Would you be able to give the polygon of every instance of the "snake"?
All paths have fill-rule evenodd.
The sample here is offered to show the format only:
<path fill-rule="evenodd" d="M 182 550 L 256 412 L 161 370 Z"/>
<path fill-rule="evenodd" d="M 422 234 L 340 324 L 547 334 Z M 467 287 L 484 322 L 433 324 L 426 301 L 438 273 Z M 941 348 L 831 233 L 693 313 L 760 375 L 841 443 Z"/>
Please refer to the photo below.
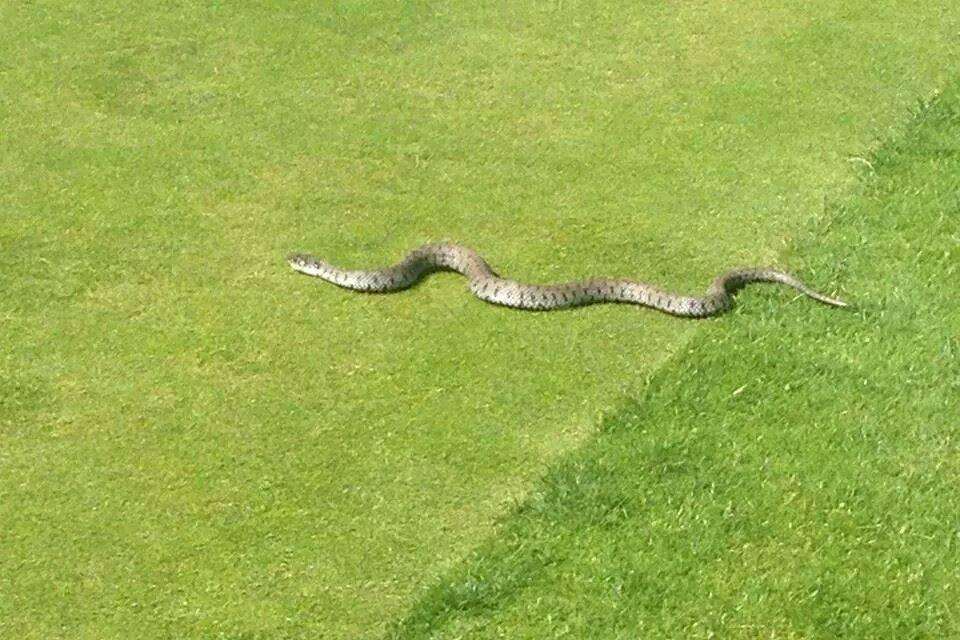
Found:
<path fill-rule="evenodd" d="M 428 273 L 436 271 L 454 271 L 467 277 L 472 294 L 486 302 L 517 309 L 547 311 L 608 302 L 628 303 L 652 308 L 674 316 L 694 318 L 705 318 L 722 313 L 731 308 L 734 294 L 748 284 L 757 282 L 782 284 L 794 288 L 812 299 L 833 307 L 847 307 L 849 303 L 817 292 L 789 273 L 770 267 L 749 267 L 732 269 L 715 278 L 701 297 L 686 296 L 668 292 L 648 283 L 627 279 L 595 278 L 560 284 L 527 284 L 500 277 L 475 250 L 459 244 L 449 243 L 423 244 L 394 265 L 374 270 L 345 270 L 303 252 L 287 255 L 288 264 L 297 272 L 319 278 L 344 288 L 363 292 L 380 293 L 400 291 L 413 285 Z"/>

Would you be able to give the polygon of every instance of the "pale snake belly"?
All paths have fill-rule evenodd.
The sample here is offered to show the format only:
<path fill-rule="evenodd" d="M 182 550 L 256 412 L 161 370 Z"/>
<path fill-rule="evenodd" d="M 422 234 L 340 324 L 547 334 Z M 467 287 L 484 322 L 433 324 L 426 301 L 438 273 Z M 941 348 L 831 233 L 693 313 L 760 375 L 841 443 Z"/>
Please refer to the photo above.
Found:
<path fill-rule="evenodd" d="M 755 282 L 778 283 L 789 286 L 820 302 L 837 307 L 846 307 L 847 303 L 816 292 L 790 274 L 771 268 L 744 268 L 732 269 L 714 279 L 703 296 L 693 297 L 674 294 L 647 283 L 625 279 L 593 279 L 550 285 L 525 284 L 500 277 L 476 251 L 460 245 L 446 243 L 422 245 L 396 265 L 374 270 L 344 270 L 306 254 L 292 254 L 286 258 L 293 269 L 304 274 L 315 276 L 342 287 L 359 291 L 376 293 L 398 291 L 409 287 L 430 271 L 451 270 L 466 276 L 472 293 L 483 301 L 514 308 L 532 310 L 554 310 L 604 302 L 628 303 L 646 306 L 677 316 L 700 318 L 716 315 L 730 308 L 734 293 L 747 284 Z"/>

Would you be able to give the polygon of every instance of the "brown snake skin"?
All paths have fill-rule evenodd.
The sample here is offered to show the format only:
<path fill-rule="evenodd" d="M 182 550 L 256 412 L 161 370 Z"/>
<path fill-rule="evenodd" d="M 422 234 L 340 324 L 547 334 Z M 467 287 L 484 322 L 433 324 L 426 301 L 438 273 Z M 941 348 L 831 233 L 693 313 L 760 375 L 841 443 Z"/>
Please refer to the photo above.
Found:
<path fill-rule="evenodd" d="M 626 279 L 592 279 L 553 285 L 525 284 L 499 277 L 476 251 L 457 244 L 424 244 L 395 265 L 377 270 L 344 270 L 306 254 L 291 254 L 287 259 L 292 269 L 305 274 L 318 277 L 342 287 L 365 292 L 389 292 L 408 288 L 430 271 L 451 270 L 467 276 L 472 294 L 485 301 L 514 308 L 533 310 L 553 310 L 603 302 L 621 302 L 646 306 L 677 316 L 703 318 L 715 315 L 730 308 L 733 294 L 747 284 L 755 282 L 779 283 L 789 286 L 822 303 L 838 307 L 847 307 L 847 303 L 816 292 L 788 273 L 770 268 L 742 268 L 730 270 L 714 280 L 702 297 L 689 297 L 666 292 L 650 284 Z"/>

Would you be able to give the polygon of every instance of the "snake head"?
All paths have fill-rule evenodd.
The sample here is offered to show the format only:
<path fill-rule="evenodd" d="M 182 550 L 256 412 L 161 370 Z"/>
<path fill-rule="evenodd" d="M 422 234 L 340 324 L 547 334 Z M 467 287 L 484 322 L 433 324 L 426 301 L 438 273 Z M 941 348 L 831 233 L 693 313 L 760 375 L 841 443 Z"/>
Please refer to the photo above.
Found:
<path fill-rule="evenodd" d="M 316 276 L 322 276 L 326 267 L 325 263 L 308 254 L 298 253 L 292 253 L 287 256 L 287 261 L 293 270 L 309 275 Z"/>
<path fill-rule="evenodd" d="M 299 267 L 304 267 L 309 265 L 312 261 L 310 257 L 305 254 L 299 253 L 290 253 L 286 258 L 287 262 L 294 268 Z"/>

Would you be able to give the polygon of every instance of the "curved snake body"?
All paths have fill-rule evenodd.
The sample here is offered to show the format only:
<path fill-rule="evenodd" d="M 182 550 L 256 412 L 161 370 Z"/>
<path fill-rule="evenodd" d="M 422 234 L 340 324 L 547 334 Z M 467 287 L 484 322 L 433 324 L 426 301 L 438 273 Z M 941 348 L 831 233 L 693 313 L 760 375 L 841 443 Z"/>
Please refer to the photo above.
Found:
<path fill-rule="evenodd" d="M 451 270 L 467 276 L 472 294 L 485 301 L 514 308 L 533 310 L 554 310 L 602 302 L 632 303 L 653 308 L 672 315 L 699 318 L 713 316 L 730 308 L 734 293 L 748 283 L 767 282 L 787 285 L 820 302 L 837 307 L 848 306 L 845 302 L 816 292 L 788 273 L 770 268 L 741 268 L 731 270 L 714 279 L 702 297 L 689 297 L 666 292 L 650 284 L 626 279 L 591 279 L 562 284 L 546 285 L 525 284 L 500 277 L 477 252 L 461 245 L 445 243 L 422 245 L 396 265 L 376 270 L 344 270 L 306 254 L 291 254 L 287 259 L 293 270 L 318 277 L 345 288 L 367 292 L 391 292 L 408 288 L 430 271 Z"/>

